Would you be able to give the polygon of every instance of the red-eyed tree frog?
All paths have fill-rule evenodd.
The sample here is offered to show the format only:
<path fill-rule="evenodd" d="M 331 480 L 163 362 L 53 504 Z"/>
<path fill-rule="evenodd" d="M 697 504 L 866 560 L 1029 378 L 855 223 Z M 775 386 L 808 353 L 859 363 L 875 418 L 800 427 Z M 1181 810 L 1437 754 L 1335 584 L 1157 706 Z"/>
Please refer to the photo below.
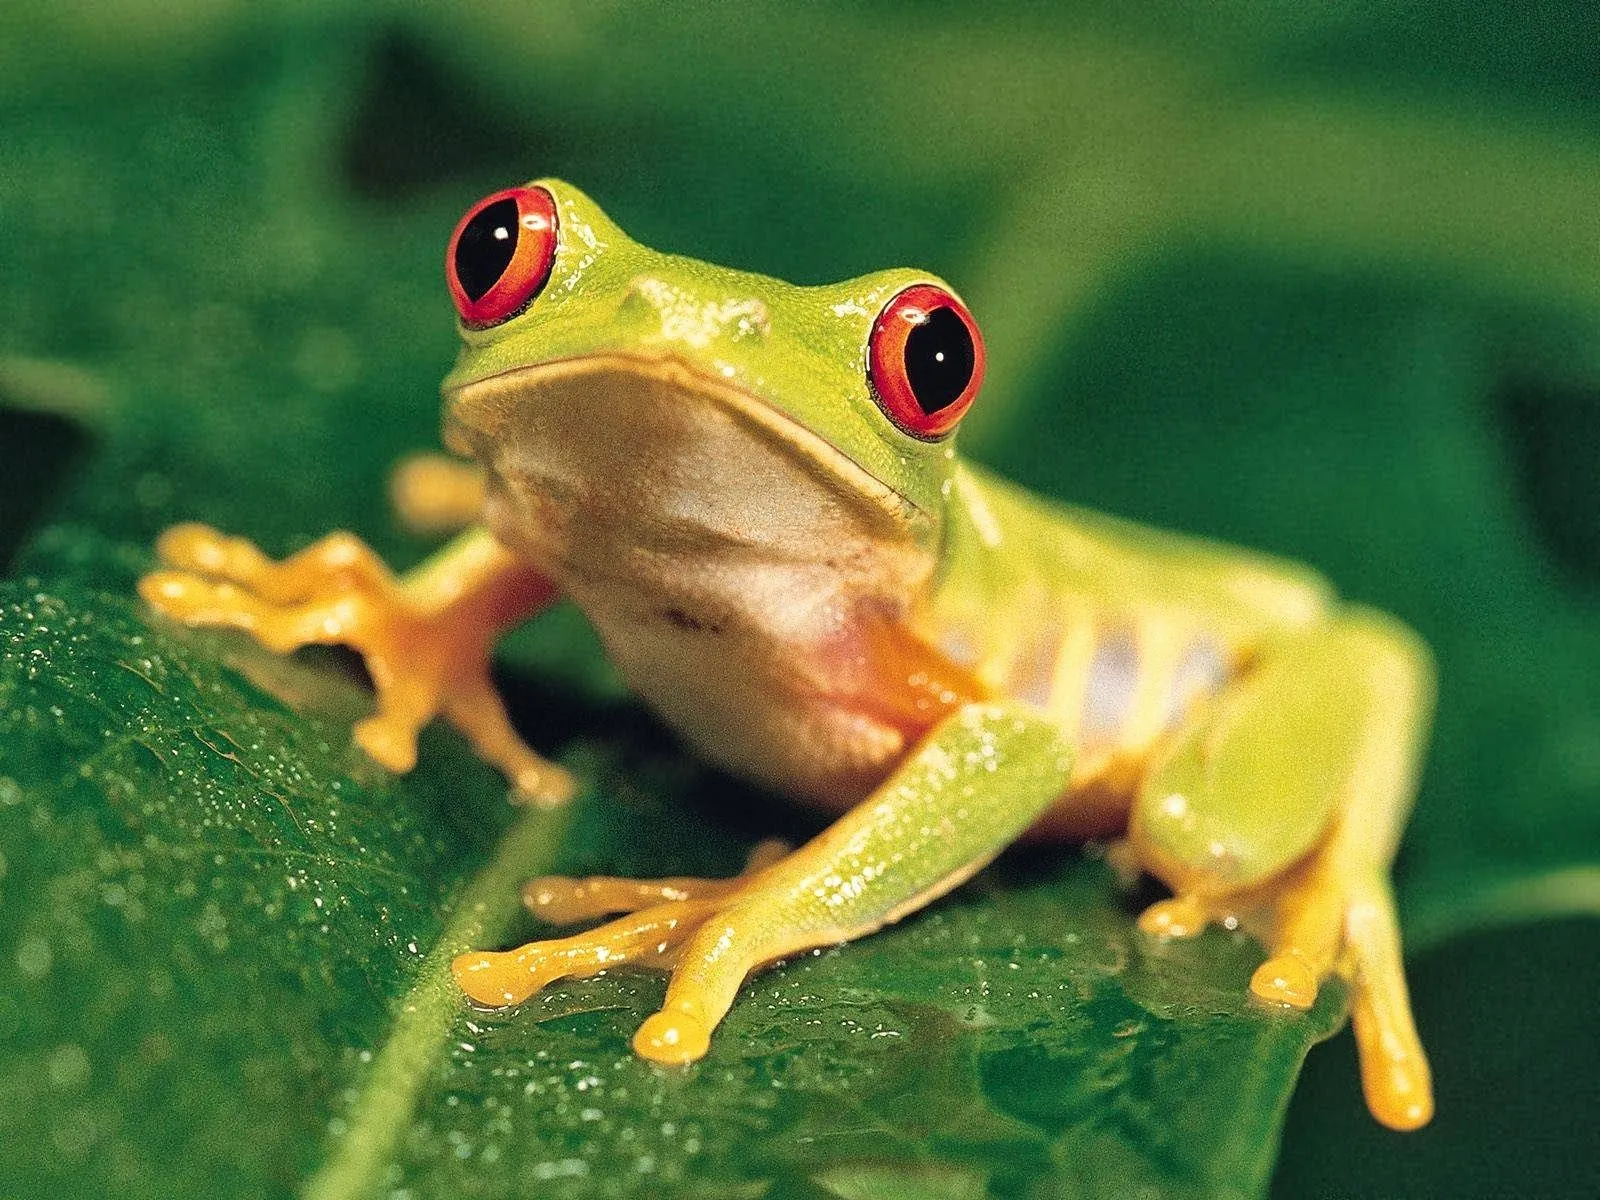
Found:
<path fill-rule="evenodd" d="M 947 285 L 922 271 L 890 270 L 831 286 L 804 287 L 651 250 L 631 240 L 577 188 L 549 178 L 489 195 L 464 214 L 448 247 L 446 273 L 463 345 L 443 388 L 444 441 L 459 457 L 415 460 L 397 475 L 397 504 L 415 523 L 466 530 L 418 568 L 397 577 L 354 536 L 338 532 L 281 562 L 202 525 L 170 528 L 139 591 L 157 610 L 188 624 L 241 627 L 278 652 L 315 642 L 349 644 L 366 656 L 378 710 L 354 729 L 359 746 L 393 771 L 412 767 L 419 728 L 442 715 L 528 797 L 555 804 L 571 794 L 572 780 L 522 742 L 489 679 L 490 652 L 502 633 L 565 596 L 580 606 L 631 687 L 710 761 L 838 815 L 832 826 L 792 853 L 763 845 L 736 879 L 536 879 L 524 892 L 530 908 L 555 922 L 616 918 L 575 936 L 460 956 L 453 970 L 464 993 L 483 1006 L 516 1005 L 554 980 L 634 964 L 670 971 L 664 1004 L 635 1034 L 636 1052 L 663 1064 L 698 1060 L 749 972 L 780 958 L 865 936 L 937 900 L 1021 837 L 1120 837 L 1118 853 L 1173 889 L 1138 919 L 1150 937 L 1187 937 L 1213 921 L 1246 921 L 1269 949 L 1249 988 L 1264 1003 L 1307 1008 L 1331 975 L 1349 981 L 1366 1098 L 1376 1119 L 1399 1130 L 1423 1126 L 1432 1114 L 1430 1073 L 1410 1015 L 1388 872 L 1411 802 L 1435 692 L 1429 652 L 1414 634 L 1385 614 L 1339 603 L 1313 572 L 1254 553 L 1149 530 L 1032 496 L 957 456 L 953 437 L 983 383 L 985 346 L 971 312 Z"/>

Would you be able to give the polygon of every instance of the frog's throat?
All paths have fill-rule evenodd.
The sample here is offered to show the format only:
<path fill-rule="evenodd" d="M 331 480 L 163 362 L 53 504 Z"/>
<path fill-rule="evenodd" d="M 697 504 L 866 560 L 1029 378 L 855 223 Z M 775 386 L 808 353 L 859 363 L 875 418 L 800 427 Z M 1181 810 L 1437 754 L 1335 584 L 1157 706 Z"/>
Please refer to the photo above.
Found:
<path fill-rule="evenodd" d="M 911 499 L 870 473 L 842 450 L 764 400 L 727 381 L 708 374 L 669 354 L 604 352 L 517 367 L 444 389 L 444 444 L 454 452 L 486 462 L 485 450 L 510 432 L 520 409 L 587 377 L 609 374 L 646 380 L 717 403 L 835 481 L 846 492 L 865 501 L 901 531 L 930 525 L 930 515 Z"/>

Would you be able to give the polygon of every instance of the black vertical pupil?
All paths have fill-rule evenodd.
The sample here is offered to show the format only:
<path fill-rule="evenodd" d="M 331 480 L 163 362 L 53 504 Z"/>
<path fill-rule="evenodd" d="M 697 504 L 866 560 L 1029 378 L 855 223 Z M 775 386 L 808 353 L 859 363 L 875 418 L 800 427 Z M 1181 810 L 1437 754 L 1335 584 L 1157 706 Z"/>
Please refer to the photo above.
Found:
<path fill-rule="evenodd" d="M 506 198 L 484 207 L 466 225 L 457 242 L 454 261 L 457 279 L 469 299 L 476 302 L 490 290 L 501 277 L 514 256 L 520 230 L 518 205 L 514 199 Z"/>
<path fill-rule="evenodd" d="M 975 350 L 971 334 L 962 318 L 952 308 L 942 307 L 929 312 L 927 319 L 913 328 L 906 341 L 904 355 L 906 373 L 913 395 L 925 413 L 932 416 L 959 398 L 971 380 L 975 364 Z"/>

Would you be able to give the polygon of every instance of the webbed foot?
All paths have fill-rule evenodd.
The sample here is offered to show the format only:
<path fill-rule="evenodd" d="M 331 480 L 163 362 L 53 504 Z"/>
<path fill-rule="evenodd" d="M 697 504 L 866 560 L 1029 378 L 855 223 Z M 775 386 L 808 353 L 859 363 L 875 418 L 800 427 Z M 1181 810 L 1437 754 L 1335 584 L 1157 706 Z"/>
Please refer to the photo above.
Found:
<path fill-rule="evenodd" d="M 418 731 L 434 716 L 444 716 L 468 737 L 480 755 L 503 771 L 519 794 L 543 803 L 558 803 L 570 797 L 574 785 L 565 771 L 540 757 L 516 734 L 488 674 L 491 647 L 511 619 L 549 598 L 550 586 L 481 533 L 465 535 L 410 578 L 397 579 L 369 547 L 349 533 L 334 533 L 281 562 L 268 558 L 253 544 L 196 523 L 169 528 L 157 541 L 157 552 L 170 569 L 154 570 L 139 581 L 139 593 L 153 608 L 186 625 L 241 628 L 274 652 L 287 653 L 308 644 L 347 644 L 362 654 L 376 691 L 377 713 L 354 726 L 353 737 L 368 755 L 392 771 L 405 772 L 415 764 Z"/>
<path fill-rule="evenodd" d="M 566 924 L 620 911 L 630 914 L 574 936 L 529 943 L 512 951 L 463 953 L 451 966 L 458 985 L 470 999 L 489 1008 L 519 1004 L 560 978 L 591 976 L 623 964 L 673 969 L 686 943 L 719 913 L 734 909 L 742 891 L 759 889 L 760 873 L 785 855 L 783 843 L 766 841 L 755 846 L 741 875 L 730 878 L 673 877 L 655 880 L 629 880 L 606 876 L 584 878 L 545 877 L 528 882 L 522 894 L 529 909 L 549 921 Z M 691 993 L 650 1018 L 638 1031 L 633 1046 L 642 1056 L 664 1063 L 684 1063 L 704 1056 L 712 1029 Z"/>

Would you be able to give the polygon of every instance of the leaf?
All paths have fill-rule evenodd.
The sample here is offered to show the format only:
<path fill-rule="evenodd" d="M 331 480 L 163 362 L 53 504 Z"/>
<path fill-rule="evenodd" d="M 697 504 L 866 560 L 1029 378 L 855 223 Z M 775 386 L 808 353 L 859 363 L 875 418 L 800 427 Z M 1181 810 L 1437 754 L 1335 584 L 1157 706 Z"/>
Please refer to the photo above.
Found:
<path fill-rule="evenodd" d="M 835 1191 L 905 1166 L 1007 1189 L 1054 1170 L 1097 1194 L 1117 1181 L 1199 1196 L 1258 1192 L 1297 1064 L 1343 1012 L 1335 988 L 1310 1017 L 1264 1012 L 1243 999 L 1259 950 L 1239 934 L 1163 948 L 1137 937 L 1105 867 L 1073 858 L 1014 863 L 945 906 L 858 947 L 825 952 L 758 976 L 722 1029 L 711 1057 L 684 1073 L 651 1067 L 630 1055 L 626 1039 L 659 1000 L 660 982 L 633 977 L 570 983 L 509 1014 L 473 1014 L 458 998 L 445 967 L 459 949 L 526 933 L 515 886 L 522 875 L 557 868 L 730 872 L 743 846 L 719 813 L 688 798 L 720 790 L 720 808 L 753 800 L 741 786 L 688 769 L 650 728 L 631 737 L 607 714 L 572 761 L 598 788 L 570 819 L 534 813 L 512 822 L 494 780 L 453 739 L 439 738 L 420 777 L 395 784 L 355 760 L 345 733 L 353 686 L 228 641 L 145 629 L 125 598 L 69 587 L 49 592 L 6 584 L 0 668 L 0 842 L 7 852 L 0 930 L 13 969 L 4 1076 L 27 1082 L 0 1102 L 0 1126 L 17 1179 L 65 1188 L 87 1169 L 124 1195 L 270 1191 L 309 1176 L 307 1195 L 332 1200 L 398 1184 L 422 1195 L 502 1195 L 510 1181 L 564 1180 L 573 1194 L 652 1194 L 693 1181 L 702 1194 L 750 1194 L 749 1186 L 813 1176 Z M 194 1149 L 173 1169 L 173 1125 Z"/>
<path fill-rule="evenodd" d="M 48 5 L 9 11 L 0 45 L 0 405 L 0 499 L 0 538 L 21 551 L 0 600 L 0 1194 L 255 1194 L 884 1196 L 1261 1194 L 1301 1057 L 1341 1019 L 1336 990 L 1307 1018 L 1260 1012 L 1240 1000 L 1258 950 L 1229 934 L 1154 948 L 1131 932 L 1136 902 L 1081 852 L 1014 854 L 929 912 L 866 942 L 791 963 L 752 980 L 706 1063 L 680 1075 L 640 1066 L 625 1043 L 662 986 L 647 975 L 569 984 L 505 1016 L 457 1006 L 439 970 L 456 945 L 527 937 L 512 881 L 543 869 L 728 872 L 758 835 L 806 836 L 815 820 L 695 765 L 623 693 L 571 609 L 513 638 L 500 675 L 521 725 L 590 783 L 565 823 L 517 820 L 497 779 L 446 733 L 429 734 L 417 775 L 390 781 L 348 749 L 366 694 L 336 654 L 274 661 L 240 641 L 148 625 L 130 596 L 156 530 L 203 518 L 287 552 L 336 525 L 357 529 L 400 566 L 426 549 L 393 527 L 383 497 L 389 464 L 435 438 L 434 388 L 453 347 L 437 256 L 461 205 L 495 185 L 546 170 L 574 177 L 647 242 L 809 281 L 921 261 L 968 289 L 989 332 L 996 380 L 972 445 L 1042 492 L 1307 558 L 1355 597 L 1398 611 L 1425 632 L 1445 667 L 1437 743 L 1398 875 L 1422 1025 L 1440 1078 L 1440 1127 L 1403 1142 L 1366 1127 L 1343 1043 L 1317 1056 L 1291 1117 L 1282 1194 L 1500 1190 L 1473 1147 L 1539 1143 L 1547 1191 L 1594 1191 L 1572 1118 L 1593 1068 L 1577 1053 L 1592 992 L 1558 974 L 1594 938 L 1600 639 L 1591 594 L 1582 407 L 1592 390 L 1593 275 L 1584 240 L 1595 153 L 1582 25 L 1570 20 L 1572 83 L 1541 69 L 1537 92 L 1573 106 L 1522 124 L 1529 93 L 1492 76 L 1502 25 L 1431 39 L 1426 81 L 1360 20 L 1309 13 L 1239 21 L 1176 5 L 1028 18 L 772 9 L 747 26 L 716 6 L 356 8 L 184 16 L 124 1 L 84 19 Z M 1556 911 L 1578 917 L 1537 931 L 1551 971 L 1531 972 L 1514 934 L 1459 934 Z M 92 432 L 48 458 L 40 407 Z M 61 462 L 83 472 L 48 496 L 20 473 L 55 475 Z M 1461 183 L 1440 201 L 1439 163 L 1461 163 Z M 1267 149 L 1270 188 L 1242 160 Z"/>

